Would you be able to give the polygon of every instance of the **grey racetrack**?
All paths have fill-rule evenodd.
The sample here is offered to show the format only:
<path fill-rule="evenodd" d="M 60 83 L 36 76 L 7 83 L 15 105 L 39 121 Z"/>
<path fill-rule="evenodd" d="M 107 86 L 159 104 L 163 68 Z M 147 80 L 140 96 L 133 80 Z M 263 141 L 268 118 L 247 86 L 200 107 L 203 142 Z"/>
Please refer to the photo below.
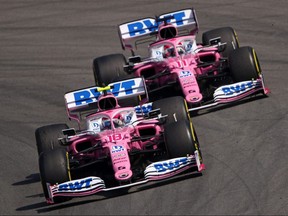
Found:
<path fill-rule="evenodd" d="M 287 39 L 288 31 L 288 0 L 213 0 L 209 1 L 197 0 L 156 0 L 152 1 L 144 0 L 82 0 L 0 0 L 0 161 L 1 167 L 0 181 L 1 185 L 0 208 L 0 215 L 33 215 L 37 214 L 58 215 L 288 215 L 288 107 Z M 266 82 L 271 91 L 269 97 L 250 101 L 200 114 L 192 119 L 199 138 L 206 167 L 203 176 L 183 179 L 136 190 L 126 194 L 120 192 L 73 199 L 65 203 L 49 206 L 45 203 L 40 182 L 37 153 L 34 134 L 36 128 L 47 124 L 65 122 L 73 126 L 67 117 L 64 104 L 64 93 L 79 88 L 94 85 L 92 66 L 93 57 L 115 53 L 122 53 L 129 57 L 130 52 L 121 50 L 117 29 L 117 25 L 125 22 L 189 7 L 195 7 L 200 27 L 198 38 L 200 43 L 202 33 L 213 28 L 231 26 L 236 30 L 239 38 L 240 46 L 251 46 L 256 50 Z M 145 47 L 138 49 L 139 54 L 145 55 Z"/>

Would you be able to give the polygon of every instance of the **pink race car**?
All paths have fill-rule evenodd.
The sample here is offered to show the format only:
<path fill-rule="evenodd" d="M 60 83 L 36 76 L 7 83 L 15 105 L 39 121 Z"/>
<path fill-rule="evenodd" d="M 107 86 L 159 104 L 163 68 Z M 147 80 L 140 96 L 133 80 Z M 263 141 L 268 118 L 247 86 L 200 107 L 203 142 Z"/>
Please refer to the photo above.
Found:
<path fill-rule="evenodd" d="M 127 76 L 144 77 L 147 87 L 150 101 L 152 102 L 161 98 L 179 95 L 184 97 L 190 107 L 189 111 L 198 110 L 222 104 L 238 101 L 251 95 L 262 94 L 267 95 L 269 91 L 264 84 L 263 77 L 258 59 L 255 50 L 250 46 L 239 47 L 238 38 L 233 28 L 229 27 L 218 28 L 203 33 L 202 38 L 202 43 L 196 43 L 196 36 L 198 32 L 198 23 L 194 9 L 186 9 L 182 10 L 163 14 L 155 18 L 146 18 L 126 23 L 119 25 L 119 35 L 121 40 L 122 48 L 131 50 L 132 54 L 127 63 L 124 54 L 114 54 L 95 58 L 93 62 L 93 69 L 96 85 L 104 85 Z M 134 54 L 137 46 L 144 43 L 149 43 L 148 49 L 149 55 L 146 59 Z"/>
<path fill-rule="evenodd" d="M 202 159 L 198 139 L 187 110 L 185 100 L 181 97 L 173 97 L 157 101 L 155 106 L 148 111 L 145 105 L 134 107 L 120 107 L 118 101 L 147 94 L 144 79 L 139 77 L 112 83 L 105 87 L 92 87 L 66 93 L 65 98 L 68 117 L 78 122 L 78 129 L 70 128 L 65 124 L 56 124 L 44 126 L 37 129 L 35 133 L 39 159 L 39 166 L 42 184 L 47 203 L 61 202 L 73 197 L 92 195 L 101 191 L 107 191 L 134 186 L 152 181 L 164 180 L 187 172 L 200 173 L 205 168 Z M 174 108 L 165 109 L 170 102 L 177 104 Z"/>

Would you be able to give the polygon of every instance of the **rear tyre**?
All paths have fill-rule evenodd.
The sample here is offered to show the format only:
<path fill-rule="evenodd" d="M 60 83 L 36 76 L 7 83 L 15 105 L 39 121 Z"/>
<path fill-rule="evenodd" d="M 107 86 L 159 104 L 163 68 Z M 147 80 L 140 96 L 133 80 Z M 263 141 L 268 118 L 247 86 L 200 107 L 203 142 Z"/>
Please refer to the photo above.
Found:
<path fill-rule="evenodd" d="M 237 35 L 234 29 L 230 27 L 221 27 L 223 28 L 219 28 L 213 29 L 202 34 L 202 41 L 203 45 L 209 45 L 211 40 L 215 39 L 216 38 L 221 37 L 221 42 L 223 43 L 227 42 L 225 50 L 222 53 L 222 57 L 228 57 L 231 52 L 236 49 L 239 48 L 239 44 Z"/>
<path fill-rule="evenodd" d="M 43 189 L 44 194 L 46 198 L 50 198 L 49 197 L 48 191 L 46 183 L 50 183 L 51 185 L 59 183 L 59 184 L 71 180 L 69 169 L 69 160 L 65 150 L 63 149 L 55 149 L 55 150 L 47 152 L 43 152 L 40 154 L 39 161 L 39 165 L 41 180 L 41 182 Z M 68 197 L 54 197 L 54 201 L 55 203 L 65 201 L 71 199 Z"/>
<path fill-rule="evenodd" d="M 165 141 L 168 154 L 169 158 L 184 157 L 188 155 L 194 155 L 195 150 L 198 149 L 198 144 L 196 141 L 197 139 L 196 134 L 191 122 L 187 120 L 185 121 L 176 122 L 166 125 L 165 124 L 164 133 Z"/>
<path fill-rule="evenodd" d="M 35 135 L 37 148 L 38 154 L 39 156 L 41 153 L 42 152 L 46 152 L 52 150 L 56 148 L 65 148 L 65 147 L 61 145 L 58 139 L 59 138 L 64 137 L 63 133 L 62 132 L 63 129 L 67 129 L 70 128 L 66 125 L 68 124 L 64 124 L 60 123 L 62 124 L 54 124 L 41 127 L 37 129 L 36 128 Z"/>
<path fill-rule="evenodd" d="M 259 77 L 261 73 L 261 68 L 255 51 L 252 47 L 246 46 L 248 47 L 242 47 L 236 50 L 231 53 L 228 61 L 229 63 L 230 70 L 231 76 L 234 82 L 238 82 L 250 80 L 259 78 Z"/>
<path fill-rule="evenodd" d="M 121 78 L 126 76 L 127 74 L 124 70 L 124 66 L 126 63 L 126 59 L 124 55 L 122 54 L 109 54 L 111 55 L 102 56 L 94 59 L 93 62 L 93 70 L 95 82 L 96 86 L 105 86 Z"/>
<path fill-rule="evenodd" d="M 93 64 L 93 70 L 95 82 L 96 86 L 107 86 L 108 84 L 126 79 L 132 78 L 135 77 L 131 74 L 127 74 L 124 70 L 124 66 L 127 62 L 125 56 L 122 54 L 109 54 L 111 55 L 102 56 L 94 59 Z M 139 103 L 138 97 L 131 97 L 133 98 L 123 99 L 118 101 L 119 105 L 124 107 L 129 106 L 137 106 Z"/>
<path fill-rule="evenodd" d="M 156 109 L 160 108 L 161 114 L 164 115 L 168 115 L 166 119 L 166 124 L 168 124 L 185 120 L 190 120 L 187 103 L 183 97 L 179 96 L 174 96 L 176 97 L 171 97 L 158 100 L 152 103 L 152 109 Z"/>

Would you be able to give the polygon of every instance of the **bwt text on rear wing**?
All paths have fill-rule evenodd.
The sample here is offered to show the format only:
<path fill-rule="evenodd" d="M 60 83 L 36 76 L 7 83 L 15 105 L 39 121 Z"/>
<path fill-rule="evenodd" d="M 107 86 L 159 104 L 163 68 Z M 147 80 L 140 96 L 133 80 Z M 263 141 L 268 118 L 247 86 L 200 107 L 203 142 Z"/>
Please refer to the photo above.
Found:
<path fill-rule="evenodd" d="M 155 41 L 155 36 L 158 31 L 158 26 L 163 22 L 163 18 L 166 22 L 176 26 L 180 35 L 183 34 L 189 34 L 192 32 L 198 31 L 198 23 L 194 8 L 190 8 L 163 14 L 158 17 L 154 18 L 149 18 L 149 17 L 137 20 L 119 25 L 119 36 L 121 41 L 122 47 L 125 51 L 126 48 L 132 50 L 137 49 L 137 44 L 146 43 L 150 41 Z"/>
<path fill-rule="evenodd" d="M 90 87 L 68 92 L 64 95 L 66 106 L 67 111 L 69 117 L 78 121 L 80 120 L 78 114 L 93 109 L 96 111 L 98 99 L 100 95 L 105 94 L 101 91 L 97 91 L 103 87 L 93 86 L 95 87 Z M 108 84 L 112 88 L 106 91 L 110 92 L 119 100 L 126 98 L 133 97 L 141 95 L 145 95 L 148 97 L 147 89 L 146 88 L 145 81 L 141 78 L 131 78 L 133 79 L 128 79 Z"/>

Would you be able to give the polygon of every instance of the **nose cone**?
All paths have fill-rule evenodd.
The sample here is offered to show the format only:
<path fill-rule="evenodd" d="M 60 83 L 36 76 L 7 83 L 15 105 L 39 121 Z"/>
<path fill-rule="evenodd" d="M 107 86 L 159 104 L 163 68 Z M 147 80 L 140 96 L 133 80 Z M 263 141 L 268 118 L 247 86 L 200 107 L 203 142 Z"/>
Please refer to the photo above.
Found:
<path fill-rule="evenodd" d="M 116 180 L 121 182 L 122 181 L 128 181 L 132 176 L 131 166 L 130 161 L 129 155 L 125 144 L 121 143 L 123 144 L 112 144 L 110 147 L 110 149 L 111 159 L 114 171 L 114 175 Z"/>
<path fill-rule="evenodd" d="M 120 170 L 115 173 L 115 179 L 117 179 L 119 181 L 125 181 L 130 180 L 130 177 L 131 179 L 133 173 L 132 172 L 130 169 L 122 169 L 124 170 Z"/>

